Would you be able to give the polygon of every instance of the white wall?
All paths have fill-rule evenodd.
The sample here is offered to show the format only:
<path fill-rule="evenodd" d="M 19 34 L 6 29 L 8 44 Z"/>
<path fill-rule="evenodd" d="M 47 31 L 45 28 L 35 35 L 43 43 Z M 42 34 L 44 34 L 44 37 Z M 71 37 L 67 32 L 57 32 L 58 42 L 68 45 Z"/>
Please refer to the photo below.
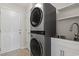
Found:
<path fill-rule="evenodd" d="M 78 23 L 79 25 L 79 16 L 78 18 L 79 12 L 78 13 L 79 9 L 79 4 L 75 4 L 72 6 L 67 8 L 63 8 L 65 9 L 60 10 L 58 16 L 59 14 L 59 19 L 61 19 L 57 21 L 57 33 L 58 35 L 62 35 L 66 36 L 67 39 L 72 39 L 73 41 L 74 37 L 74 33 L 78 32 L 77 31 L 77 27 L 74 25 L 72 33 L 71 31 L 69 31 L 72 24 L 74 23 Z M 76 18 L 76 16 L 77 16 L 77 17 Z"/>
<path fill-rule="evenodd" d="M 26 42 L 27 42 L 26 46 L 30 51 L 30 16 L 32 5 L 31 3 L 26 14 Z"/>
<path fill-rule="evenodd" d="M 77 29 L 76 31 L 77 27 L 74 25 L 72 33 L 71 31 L 69 31 L 72 24 L 74 23 L 78 23 L 79 25 L 79 17 L 77 18 L 69 19 L 65 20 L 57 21 L 57 33 L 58 35 L 62 35 L 66 36 L 67 39 L 72 39 L 73 41 L 74 37 L 74 33 L 77 33 Z"/>

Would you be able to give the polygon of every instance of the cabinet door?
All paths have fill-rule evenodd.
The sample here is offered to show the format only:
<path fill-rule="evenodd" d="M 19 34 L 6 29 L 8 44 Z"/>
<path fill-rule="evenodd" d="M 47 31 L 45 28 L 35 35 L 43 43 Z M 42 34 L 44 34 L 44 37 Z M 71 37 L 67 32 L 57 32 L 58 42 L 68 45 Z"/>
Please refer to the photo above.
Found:
<path fill-rule="evenodd" d="M 74 49 L 68 48 L 64 48 L 64 56 L 79 56 L 79 51 L 78 51 Z"/>
<path fill-rule="evenodd" d="M 56 39 L 51 39 L 51 56 L 56 56 L 56 47 L 57 49 L 56 45 L 57 47 L 55 40 Z"/>
<path fill-rule="evenodd" d="M 66 41 L 62 40 L 59 40 L 55 38 L 52 38 L 51 41 L 51 55 L 54 56 L 79 56 L 79 52 L 78 48 L 79 50 L 78 46 L 79 48 L 78 44 L 74 44 L 73 42 L 73 46 L 71 42 L 72 41 L 68 41 L 64 40 Z"/>
<path fill-rule="evenodd" d="M 63 46 L 59 45 L 59 40 L 55 40 L 55 38 L 51 39 L 51 56 L 62 56 L 63 54 L 62 55 L 63 50 L 62 52 L 62 47 Z"/>

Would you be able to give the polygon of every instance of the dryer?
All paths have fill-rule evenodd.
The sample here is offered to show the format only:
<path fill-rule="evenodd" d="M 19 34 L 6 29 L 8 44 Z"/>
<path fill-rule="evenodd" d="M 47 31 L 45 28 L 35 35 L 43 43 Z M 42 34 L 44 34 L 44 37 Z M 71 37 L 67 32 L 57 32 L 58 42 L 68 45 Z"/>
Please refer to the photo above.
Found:
<path fill-rule="evenodd" d="M 34 31 L 34 30 L 37 31 L 43 31 L 47 34 L 46 35 L 51 37 L 55 36 L 56 30 L 56 8 L 52 5 L 49 3 L 39 3 L 35 4 L 31 10 L 30 20 L 31 24 L 31 30 Z"/>
<path fill-rule="evenodd" d="M 35 4 L 33 8 L 31 10 L 31 14 L 30 18 L 31 24 L 31 30 L 38 30 L 41 31 L 39 30 L 43 31 L 44 29 L 44 22 L 43 18 L 44 20 L 43 14 L 44 16 L 43 5 L 44 4 L 38 4 L 40 3 L 36 4 Z"/>

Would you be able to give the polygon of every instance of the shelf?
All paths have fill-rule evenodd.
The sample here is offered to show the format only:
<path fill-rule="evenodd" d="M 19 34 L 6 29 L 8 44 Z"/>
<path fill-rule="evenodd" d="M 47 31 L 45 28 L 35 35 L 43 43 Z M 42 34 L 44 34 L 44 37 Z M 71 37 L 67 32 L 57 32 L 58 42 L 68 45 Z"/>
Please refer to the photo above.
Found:
<path fill-rule="evenodd" d="M 79 16 L 70 16 L 72 17 L 67 17 L 59 19 L 56 20 L 58 21 L 65 20 L 69 19 L 67 20 L 75 18 L 79 18 Z"/>
<path fill-rule="evenodd" d="M 64 20 L 76 18 L 79 18 L 79 3 L 75 3 L 73 4 L 72 4 L 59 10 L 59 13 L 61 14 L 58 14 L 59 16 L 57 20 L 60 20 L 58 21 L 63 20 Z"/>

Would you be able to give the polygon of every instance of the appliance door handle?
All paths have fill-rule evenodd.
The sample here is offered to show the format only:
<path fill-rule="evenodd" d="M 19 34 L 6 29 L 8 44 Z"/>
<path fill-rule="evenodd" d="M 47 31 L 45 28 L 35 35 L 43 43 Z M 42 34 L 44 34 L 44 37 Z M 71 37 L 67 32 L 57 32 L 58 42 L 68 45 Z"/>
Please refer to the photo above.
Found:
<path fill-rule="evenodd" d="M 64 49 L 62 52 L 62 56 L 64 56 Z"/>

